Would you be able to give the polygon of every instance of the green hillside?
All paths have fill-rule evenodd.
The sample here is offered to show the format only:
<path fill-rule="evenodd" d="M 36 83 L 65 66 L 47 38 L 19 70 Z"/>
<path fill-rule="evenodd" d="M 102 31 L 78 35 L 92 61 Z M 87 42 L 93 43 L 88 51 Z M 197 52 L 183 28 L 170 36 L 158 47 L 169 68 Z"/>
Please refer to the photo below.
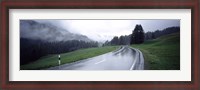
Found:
<path fill-rule="evenodd" d="M 140 49 L 143 53 L 145 60 L 145 69 L 156 70 L 179 70 L 180 68 L 180 34 L 178 33 L 173 33 L 175 34 L 170 34 L 153 40 L 147 41 L 142 44 L 134 45 L 132 45 L 132 47 Z"/>
<path fill-rule="evenodd" d="M 86 49 L 82 49 L 67 53 L 60 54 L 61 56 L 61 64 L 65 64 L 68 63 L 73 62 L 84 59 L 96 56 L 112 51 L 118 48 L 118 46 L 107 46 L 107 47 L 91 48 Z M 58 64 L 58 54 L 54 54 L 56 55 L 51 55 L 43 57 L 36 61 L 25 65 L 23 65 L 19 68 L 22 70 L 34 70 L 43 69 L 55 66 L 59 65 Z"/>

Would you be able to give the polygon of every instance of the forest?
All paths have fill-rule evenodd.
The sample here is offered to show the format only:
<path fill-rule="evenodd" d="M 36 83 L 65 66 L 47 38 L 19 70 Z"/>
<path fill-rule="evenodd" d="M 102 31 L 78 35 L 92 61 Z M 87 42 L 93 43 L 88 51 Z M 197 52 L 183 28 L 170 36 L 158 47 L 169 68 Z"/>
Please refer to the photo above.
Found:
<path fill-rule="evenodd" d="M 96 42 L 87 42 L 79 40 L 62 41 L 49 42 L 47 41 L 41 40 L 37 40 L 24 38 L 20 38 L 20 65 L 26 64 L 37 60 L 42 57 L 45 56 L 53 54 L 56 54 L 69 52 L 83 48 L 87 48 L 96 47 L 98 46 L 98 43 Z"/>

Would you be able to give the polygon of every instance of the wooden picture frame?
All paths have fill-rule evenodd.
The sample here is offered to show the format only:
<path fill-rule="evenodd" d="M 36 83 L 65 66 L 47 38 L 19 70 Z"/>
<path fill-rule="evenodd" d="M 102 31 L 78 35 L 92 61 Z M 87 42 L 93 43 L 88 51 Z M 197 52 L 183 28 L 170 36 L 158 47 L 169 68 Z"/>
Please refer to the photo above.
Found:
<path fill-rule="evenodd" d="M 122 0 L 94 0 L 96 1 L 88 0 L 83 1 L 79 0 L 57 0 L 59 1 L 53 0 L 49 1 L 33 0 L 24 1 L 18 0 L 20 1 L 10 0 L 5 0 L 1 2 L 1 39 L 1 66 L 0 64 L 1 70 L 1 76 L 0 74 L 1 82 L 1 89 L 5 90 L 20 89 L 20 90 L 25 89 L 81 89 L 109 89 L 107 90 L 114 89 L 123 89 L 146 90 L 169 90 L 167 89 L 176 90 L 200 90 L 199 81 L 199 71 L 200 73 L 199 64 L 199 10 L 199 0 Z M 9 81 L 9 9 L 191 9 L 192 13 L 192 30 L 192 60 L 192 66 L 191 81 Z"/>

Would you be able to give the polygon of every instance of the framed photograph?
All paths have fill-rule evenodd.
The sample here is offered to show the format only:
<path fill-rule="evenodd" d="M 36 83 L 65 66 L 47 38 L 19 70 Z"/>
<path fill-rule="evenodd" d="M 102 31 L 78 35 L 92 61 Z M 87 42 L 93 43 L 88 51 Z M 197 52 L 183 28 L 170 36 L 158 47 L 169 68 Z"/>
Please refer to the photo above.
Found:
<path fill-rule="evenodd" d="M 114 0 L 92 1 L 88 0 L 84 1 L 78 0 L 54 1 L 56 0 L 46 1 L 37 0 L 31 1 L 4 1 L 1 2 L 1 54 L 1 89 L 76 89 L 135 89 L 142 90 L 164 90 L 168 89 L 177 90 L 196 90 L 200 89 L 199 84 L 199 30 L 199 1 L 197 0 L 149 0 Z"/>

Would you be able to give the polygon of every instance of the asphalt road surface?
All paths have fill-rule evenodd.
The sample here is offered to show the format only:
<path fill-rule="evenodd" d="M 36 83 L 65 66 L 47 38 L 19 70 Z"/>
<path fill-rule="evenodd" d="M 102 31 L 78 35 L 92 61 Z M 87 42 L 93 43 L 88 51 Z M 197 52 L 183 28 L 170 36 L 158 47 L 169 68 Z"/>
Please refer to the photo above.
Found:
<path fill-rule="evenodd" d="M 105 54 L 90 58 L 86 59 L 71 63 L 58 66 L 54 67 L 48 68 L 48 70 L 143 70 L 144 68 L 144 59 L 142 53 L 138 49 L 132 48 L 128 46 L 123 46 L 118 49 L 112 52 L 107 53 Z M 62 63 L 62 60 L 61 61 Z"/>

